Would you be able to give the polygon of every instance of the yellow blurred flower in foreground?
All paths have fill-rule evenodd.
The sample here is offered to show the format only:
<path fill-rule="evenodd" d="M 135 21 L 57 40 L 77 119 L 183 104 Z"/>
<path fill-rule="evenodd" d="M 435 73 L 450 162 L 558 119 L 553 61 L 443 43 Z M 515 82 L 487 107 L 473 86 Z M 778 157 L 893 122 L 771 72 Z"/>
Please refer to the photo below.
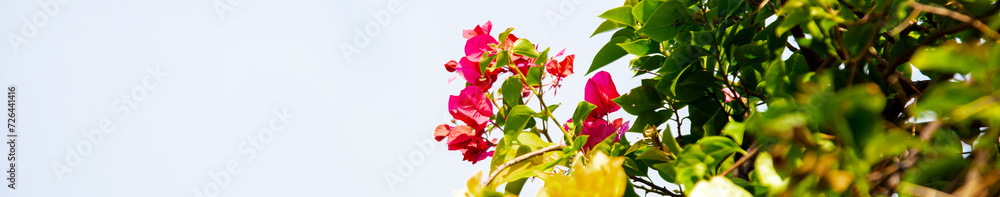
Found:
<path fill-rule="evenodd" d="M 536 171 L 536 175 L 545 182 L 544 188 L 540 190 L 538 196 L 549 196 L 572 197 L 584 196 L 605 197 L 621 197 L 626 189 L 627 179 L 625 171 L 621 166 L 626 158 L 622 157 L 611 158 L 601 152 L 597 151 L 591 160 L 590 164 L 585 166 L 578 162 L 572 166 L 571 171 L 572 174 L 568 176 L 560 174 L 549 174 Z"/>

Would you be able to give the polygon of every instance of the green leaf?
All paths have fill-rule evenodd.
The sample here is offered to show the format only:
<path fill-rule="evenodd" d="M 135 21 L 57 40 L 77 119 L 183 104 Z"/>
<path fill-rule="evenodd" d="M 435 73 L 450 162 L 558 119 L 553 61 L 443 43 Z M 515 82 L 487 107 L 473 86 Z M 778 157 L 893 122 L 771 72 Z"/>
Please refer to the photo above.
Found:
<path fill-rule="evenodd" d="M 652 87 L 640 86 L 633 89 L 628 93 L 617 98 L 613 99 L 613 101 L 620 105 L 623 110 L 632 115 L 637 115 L 656 109 L 663 107 L 663 103 L 662 100 Z"/>
<path fill-rule="evenodd" d="M 621 28 L 623 26 L 610 20 L 606 20 L 602 23 L 601 23 L 591 36 L 592 37 L 595 35 L 606 32 Z"/>
<path fill-rule="evenodd" d="M 549 115 L 543 110 L 535 114 L 535 118 L 536 117 L 542 120 L 546 120 L 549 119 Z M 552 104 L 554 105 L 550 105 L 547 107 L 549 111 L 553 111 L 553 112 L 561 105 L 559 104 Z"/>
<path fill-rule="evenodd" d="M 663 1 L 657 0 L 645 0 L 636 4 L 634 8 L 631 11 L 634 18 L 637 22 L 641 24 L 645 24 L 647 20 L 653 13 L 662 2 Z"/>
<path fill-rule="evenodd" d="M 505 185 L 504 191 L 508 194 L 510 194 L 519 195 L 523 187 L 527 180 L 527 178 L 524 178 L 509 182 Z"/>
<path fill-rule="evenodd" d="M 671 40 L 679 32 L 687 28 L 687 24 L 694 23 L 694 20 L 686 7 L 677 1 L 669 1 L 660 4 L 647 21 L 648 22 L 635 32 L 644 34 L 657 41 L 662 42 Z"/>
<path fill-rule="evenodd" d="M 708 30 L 704 31 L 694 31 L 690 32 L 691 34 L 692 40 L 692 44 L 697 45 L 711 45 L 715 44 L 715 37 L 716 31 L 712 30 Z"/>
<path fill-rule="evenodd" d="M 544 51 L 539 54 L 538 59 L 537 57 L 534 63 L 537 65 L 544 66 L 545 66 L 545 62 L 547 61 L 548 55 L 550 48 L 546 48 Z"/>
<path fill-rule="evenodd" d="M 508 28 L 497 37 L 500 41 L 501 45 L 502 45 L 506 44 L 508 35 L 516 28 L 511 27 L 509 28 Z"/>
<path fill-rule="evenodd" d="M 729 121 L 723 129 L 722 132 L 723 135 L 730 137 L 738 144 L 741 145 L 743 144 L 743 139 L 745 128 L 745 123 L 733 121 Z"/>
<path fill-rule="evenodd" d="M 658 149 L 652 148 L 650 148 L 637 157 L 637 159 L 648 160 L 652 161 L 667 162 L 672 161 L 666 152 L 664 152 Z"/>
<path fill-rule="evenodd" d="M 671 131 L 670 127 L 666 127 L 661 134 L 661 140 L 665 147 L 672 153 L 677 154 L 682 152 L 683 150 L 680 146 L 676 139 Z"/>
<path fill-rule="evenodd" d="M 598 52 L 595 56 L 590 68 L 588 69 L 587 74 L 597 70 L 606 65 L 619 59 L 629 53 L 616 44 L 624 42 L 628 39 L 624 37 L 614 37 L 605 45 Z M 628 28 L 620 30 L 619 31 L 625 30 Z"/>
<path fill-rule="evenodd" d="M 873 37 L 878 29 L 875 23 L 866 23 L 865 24 L 858 26 L 853 27 L 848 31 L 843 34 L 843 42 L 844 46 L 847 50 L 851 56 L 856 56 L 862 53 L 867 53 L 867 48 L 863 48 Z"/>
<path fill-rule="evenodd" d="M 514 133 L 521 131 L 523 131 L 528 122 L 528 120 L 532 118 L 535 113 L 528 107 L 524 105 L 518 105 L 513 108 L 508 115 L 506 123 L 503 129 L 505 137 Z"/>
<path fill-rule="evenodd" d="M 781 97 L 782 96 L 788 96 L 789 92 L 786 90 L 789 85 L 790 81 L 785 74 L 784 61 L 779 60 L 772 61 L 766 69 L 765 80 L 765 88 L 768 94 L 768 95 Z"/>
<path fill-rule="evenodd" d="M 510 77 L 505 80 L 502 85 L 500 89 L 505 105 L 510 106 L 517 106 L 523 104 L 521 96 L 521 92 L 523 88 L 523 84 L 520 78 L 515 76 L 516 77 Z"/>
<path fill-rule="evenodd" d="M 652 72 L 653 72 L 661 67 L 662 67 L 663 62 L 667 59 L 663 56 L 661 55 L 654 55 L 650 56 L 644 56 L 639 58 L 638 66 L 634 68 L 636 68 L 646 70 Z M 641 73 L 636 73 L 639 74 L 643 74 Z"/>
<path fill-rule="evenodd" d="M 751 43 L 737 47 L 734 52 L 735 56 L 737 62 L 747 64 L 757 64 L 765 62 L 770 60 L 769 55 L 769 51 L 765 46 L 755 42 L 756 43 Z"/>
<path fill-rule="evenodd" d="M 785 7 L 780 11 L 786 11 L 786 9 L 790 9 L 789 13 L 776 29 L 776 35 L 780 35 L 789 30 L 801 24 L 812 20 L 812 16 L 810 15 L 810 11 L 805 9 L 793 8 Z"/>
<path fill-rule="evenodd" d="M 630 54 L 636 55 L 639 56 L 643 56 L 647 54 L 650 50 L 649 45 L 650 47 L 650 43 L 649 39 L 640 39 L 629 42 L 618 43 L 617 45 L 624 49 L 624 50 Z"/>
<path fill-rule="evenodd" d="M 622 6 L 624 7 L 619 7 L 608 10 L 600 15 L 598 16 L 617 23 L 622 25 L 631 26 L 635 23 L 632 14 L 632 6 Z"/>
<path fill-rule="evenodd" d="M 763 185 L 768 187 L 772 191 L 784 191 L 788 184 L 788 180 L 781 178 L 778 174 L 774 167 L 773 160 L 770 154 L 765 151 L 761 151 L 758 155 L 754 166 L 756 169 L 752 174 L 756 176 L 755 178 L 760 181 Z"/>
<path fill-rule="evenodd" d="M 736 153 L 740 153 L 747 154 L 740 147 L 737 143 L 730 139 L 725 137 L 719 136 L 710 136 L 700 139 L 697 145 L 701 146 L 704 153 L 715 158 L 719 161 L 731 154 Z"/>
<path fill-rule="evenodd" d="M 532 118 L 534 113 L 529 107 L 522 105 L 518 105 L 511 110 L 503 129 L 505 135 L 500 140 L 495 148 L 493 158 L 491 162 L 491 172 L 496 170 L 498 166 L 516 157 L 549 145 L 550 144 L 541 140 L 536 132 L 525 132 L 524 128 Z M 535 165 L 539 165 L 543 162 L 541 157 L 536 157 L 527 162 L 521 162 L 506 169 L 496 177 L 499 177 L 490 184 L 497 185 L 527 177 L 532 175 L 533 171 L 530 167 Z"/>
<path fill-rule="evenodd" d="M 491 164 L 491 171 L 495 171 L 498 166 L 517 157 L 540 149 L 552 144 L 542 141 L 538 135 L 532 132 L 521 131 L 517 131 L 510 135 L 505 135 L 498 144 L 495 150 Z M 534 167 L 545 164 L 545 157 L 533 157 L 529 159 L 515 164 L 503 170 L 491 184 L 490 186 L 494 186 L 532 176 L 534 171 Z"/>
<path fill-rule="evenodd" d="M 541 84 L 541 78 L 543 74 L 544 70 L 544 66 L 530 66 L 527 75 L 527 84 L 533 86 L 540 86 Z"/>
<path fill-rule="evenodd" d="M 649 111 L 644 113 L 637 115 L 637 117 L 627 132 L 643 133 L 646 126 L 651 126 L 655 128 L 665 122 L 667 117 L 663 117 L 660 113 Z"/>
<path fill-rule="evenodd" d="M 706 71 L 686 69 L 682 72 L 691 72 L 690 74 L 680 73 L 670 86 L 670 92 L 674 97 L 676 99 L 685 102 L 690 102 L 700 98 L 705 95 L 705 91 L 710 85 L 714 83 L 715 78 L 712 74 Z"/>
<path fill-rule="evenodd" d="M 918 50 L 912 57 L 910 61 L 914 66 L 922 71 L 929 70 L 941 72 L 968 73 L 973 70 L 988 65 L 988 62 L 981 59 L 982 55 L 976 57 L 976 53 L 981 55 L 982 51 L 976 51 L 981 50 L 974 47 L 970 47 L 960 44 L 951 43 L 936 47 L 930 47 Z"/>
<path fill-rule="evenodd" d="M 574 141 L 572 149 L 568 152 L 570 153 L 582 150 L 582 148 L 586 143 L 589 136 L 585 135 L 581 136 L 578 136 Z"/>
<path fill-rule="evenodd" d="M 481 58 L 483 61 L 480 62 L 480 67 L 481 75 L 485 75 L 485 73 L 489 67 L 489 66 L 496 57 L 496 55 L 492 55 L 489 53 L 483 53 L 482 57 Z"/>
<path fill-rule="evenodd" d="M 524 56 L 531 58 L 537 58 L 539 54 L 538 53 L 533 44 L 528 40 L 523 38 L 520 38 L 514 43 L 513 48 L 513 52 L 516 54 Z"/>
<path fill-rule="evenodd" d="M 503 50 L 505 51 L 502 51 L 497 55 L 495 68 L 503 68 L 509 64 L 510 60 L 510 56 L 508 52 L 509 51 Z"/>
<path fill-rule="evenodd" d="M 577 133 L 579 132 L 582 125 L 581 122 L 586 119 L 586 118 L 592 110 L 596 108 L 596 105 L 594 105 L 586 101 L 583 101 L 579 102 L 577 107 L 573 115 L 572 120 L 573 124 L 575 125 L 575 129 L 574 129 Z"/>

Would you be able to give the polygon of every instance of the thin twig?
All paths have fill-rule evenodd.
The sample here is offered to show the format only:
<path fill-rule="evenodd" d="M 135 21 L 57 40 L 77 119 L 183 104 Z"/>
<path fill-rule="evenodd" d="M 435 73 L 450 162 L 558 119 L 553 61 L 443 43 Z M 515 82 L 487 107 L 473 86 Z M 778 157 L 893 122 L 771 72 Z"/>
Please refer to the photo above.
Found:
<path fill-rule="evenodd" d="M 737 161 L 729 168 L 723 172 L 722 171 L 721 176 L 725 176 L 747 161 L 756 154 L 759 147 L 760 146 L 752 146 L 746 151 L 750 152 L 748 154 Z"/>
<path fill-rule="evenodd" d="M 666 187 L 659 186 L 649 181 L 640 178 L 635 176 L 629 175 L 629 178 L 633 180 L 634 181 L 642 183 L 650 187 L 651 188 L 647 188 L 640 186 L 642 185 L 636 185 L 636 187 L 644 189 L 648 191 L 662 195 L 669 196 L 678 197 L 683 196 L 674 193 L 665 188 Z"/>
<path fill-rule="evenodd" d="M 661 77 L 663 76 L 655 72 L 651 72 L 651 71 L 644 69 L 633 69 L 633 71 L 639 72 L 643 72 L 648 74 L 652 74 L 656 76 L 661 76 Z"/>
<path fill-rule="evenodd" d="M 964 22 L 969 24 L 973 27 L 981 31 L 988 36 L 994 40 L 1000 39 L 1000 34 L 993 30 L 988 26 L 979 20 L 958 12 L 953 11 L 945 8 L 923 4 L 913 1 L 909 1 L 908 5 L 916 9 L 939 15 L 946 16 L 956 20 Z"/>
<path fill-rule="evenodd" d="M 496 170 L 492 172 L 488 178 L 484 180 L 483 185 L 487 185 L 502 171 L 510 166 L 522 161 L 541 154 L 552 151 L 560 150 L 567 145 L 561 144 L 557 144 L 540 149 L 517 157 L 499 166 L 498 166 Z"/>

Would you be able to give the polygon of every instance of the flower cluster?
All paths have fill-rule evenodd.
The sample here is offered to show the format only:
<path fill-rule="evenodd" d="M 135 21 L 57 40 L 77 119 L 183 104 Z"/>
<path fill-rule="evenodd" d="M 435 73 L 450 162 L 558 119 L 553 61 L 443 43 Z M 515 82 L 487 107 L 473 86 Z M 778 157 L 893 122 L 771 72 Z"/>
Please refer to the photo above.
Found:
<path fill-rule="evenodd" d="M 582 123 L 582 128 L 579 135 L 588 135 L 587 143 L 583 146 L 585 151 L 592 148 L 612 134 L 617 134 L 613 142 L 618 142 L 618 141 L 628 128 L 629 122 L 622 123 L 622 118 L 618 118 L 610 122 L 607 120 L 610 113 L 620 110 L 620 106 L 612 100 L 620 96 L 609 73 L 605 71 L 600 71 L 593 76 L 587 83 L 585 87 L 585 101 L 595 105 L 596 106 Z"/>
<path fill-rule="evenodd" d="M 534 89 L 544 86 L 558 87 L 561 80 L 573 73 L 573 63 L 575 55 L 568 55 L 560 61 L 555 59 L 563 55 L 564 50 L 549 58 L 529 56 L 515 52 L 515 44 L 521 39 L 510 33 L 510 29 L 502 34 L 500 41 L 490 34 L 492 27 L 492 23 L 488 21 L 484 24 L 463 31 L 462 35 L 466 40 L 464 55 L 458 60 L 451 60 L 444 64 L 445 68 L 448 72 L 454 72 L 467 82 L 465 88 L 457 95 L 450 95 L 448 109 L 453 118 L 466 124 L 454 126 L 445 123 L 436 127 L 434 134 L 437 141 L 446 140 L 450 150 L 461 151 L 463 155 L 463 160 L 475 163 L 491 156 L 493 151 L 487 151 L 496 145 L 495 140 L 491 141 L 484 138 L 488 131 L 500 126 L 493 121 L 495 103 L 486 96 L 501 76 L 508 73 L 512 76 L 520 76 L 519 80 L 524 80 L 532 68 L 538 68 L 543 66 L 535 63 L 544 63 L 544 69 L 553 82 L 545 84 L 533 84 L 525 83 L 521 91 L 521 97 L 528 97 Z M 534 50 L 537 46 L 529 45 Z M 544 74 L 539 78 L 545 78 Z"/>

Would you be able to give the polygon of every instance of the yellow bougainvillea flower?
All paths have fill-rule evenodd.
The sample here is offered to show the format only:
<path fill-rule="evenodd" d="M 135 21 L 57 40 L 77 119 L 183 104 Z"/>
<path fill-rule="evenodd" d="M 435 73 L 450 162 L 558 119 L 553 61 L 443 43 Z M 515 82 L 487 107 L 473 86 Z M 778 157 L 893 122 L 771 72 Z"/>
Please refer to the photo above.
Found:
<path fill-rule="evenodd" d="M 627 185 L 627 178 L 624 169 L 621 167 L 624 161 L 624 157 L 611 158 L 599 151 L 595 151 L 596 153 L 591 160 L 590 164 L 585 166 L 578 162 L 571 167 L 571 175 L 567 176 L 562 174 L 549 174 L 536 171 L 536 175 L 545 182 L 544 188 L 540 190 L 538 196 L 548 196 L 571 197 L 585 196 L 602 197 L 619 197 L 623 195 Z"/>
<path fill-rule="evenodd" d="M 506 194 L 498 192 L 485 188 L 485 185 L 481 185 L 482 180 L 483 176 L 482 170 L 478 170 L 468 181 L 466 190 L 458 190 L 454 191 L 454 196 L 457 197 L 516 197 L 516 195 L 510 194 Z"/>

